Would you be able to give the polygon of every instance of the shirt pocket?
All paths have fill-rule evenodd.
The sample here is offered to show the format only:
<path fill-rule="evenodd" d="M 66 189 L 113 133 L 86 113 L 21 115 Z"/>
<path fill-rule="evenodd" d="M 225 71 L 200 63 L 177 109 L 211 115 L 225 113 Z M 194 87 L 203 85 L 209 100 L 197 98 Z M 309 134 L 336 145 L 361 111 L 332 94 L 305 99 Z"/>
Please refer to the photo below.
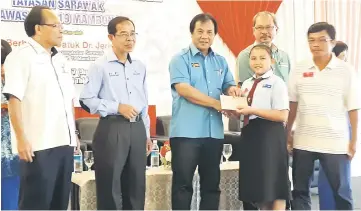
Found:
<path fill-rule="evenodd" d="M 225 74 L 223 69 L 215 69 L 213 72 L 213 77 L 215 82 L 216 88 L 221 90 L 222 92 L 222 88 L 224 80 L 224 76 Z"/>
<path fill-rule="evenodd" d="M 197 83 L 201 82 L 203 74 L 203 71 L 201 67 L 190 67 L 190 71 L 189 76 L 190 74 L 190 80 L 191 86 L 193 86 L 197 85 Z"/>

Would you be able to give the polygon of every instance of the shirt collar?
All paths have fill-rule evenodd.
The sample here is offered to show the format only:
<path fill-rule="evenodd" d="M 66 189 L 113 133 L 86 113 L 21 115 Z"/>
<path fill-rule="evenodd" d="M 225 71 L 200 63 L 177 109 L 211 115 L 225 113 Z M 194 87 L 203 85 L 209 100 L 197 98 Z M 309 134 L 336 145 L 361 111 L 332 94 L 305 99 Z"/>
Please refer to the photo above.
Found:
<path fill-rule="evenodd" d="M 271 45 L 271 49 L 272 53 L 276 53 L 278 51 L 278 47 L 273 43 Z M 253 46 L 259 44 L 260 44 L 262 43 L 258 43 L 256 40 L 253 45 Z"/>
<path fill-rule="evenodd" d="M 114 49 L 110 49 L 107 54 L 106 56 L 108 61 L 111 62 L 111 61 L 115 61 L 119 62 L 119 60 L 115 54 L 113 50 Z M 130 55 L 128 52 L 127 59 L 130 64 L 132 63 L 132 60 Z"/>
<path fill-rule="evenodd" d="M 334 69 L 337 65 L 338 61 L 338 58 L 333 54 L 332 53 L 331 59 L 327 65 L 326 64 L 325 70 L 326 68 L 330 69 Z M 311 69 L 317 66 L 315 64 L 313 60 L 314 59 L 311 59 L 308 65 L 307 65 L 309 69 Z"/>
<path fill-rule="evenodd" d="M 271 68 L 270 70 L 269 70 L 262 75 L 261 78 L 264 79 L 271 77 L 274 73 L 273 72 Z M 256 74 L 252 74 L 254 75 L 252 77 L 254 81 L 256 78 Z"/>
<path fill-rule="evenodd" d="M 32 38 L 30 38 L 29 37 L 28 42 L 33 48 L 36 52 L 37 54 L 41 54 L 46 53 L 44 54 L 49 54 L 46 49 L 42 46 L 36 41 Z M 51 50 L 51 56 L 55 56 L 58 52 L 56 48 L 54 47 L 52 47 Z"/>
<path fill-rule="evenodd" d="M 199 53 L 199 54 L 203 54 L 198 50 L 200 49 L 197 49 L 195 45 L 192 43 L 190 45 L 190 49 L 192 56 L 194 56 Z M 213 48 L 209 48 L 208 54 L 209 53 L 210 54 L 214 54 L 213 50 L 211 49 Z"/>

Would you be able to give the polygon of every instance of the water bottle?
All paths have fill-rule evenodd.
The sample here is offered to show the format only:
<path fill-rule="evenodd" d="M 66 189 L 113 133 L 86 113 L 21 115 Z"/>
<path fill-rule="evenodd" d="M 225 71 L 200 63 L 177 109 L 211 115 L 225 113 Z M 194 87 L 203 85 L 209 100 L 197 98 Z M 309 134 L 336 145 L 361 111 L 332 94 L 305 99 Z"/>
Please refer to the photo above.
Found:
<path fill-rule="evenodd" d="M 77 149 L 75 152 L 74 150 L 74 172 L 77 173 L 81 173 L 83 170 L 83 158 L 81 150 L 80 149 L 78 153 Z"/>
<path fill-rule="evenodd" d="M 152 168 L 157 167 L 159 167 L 159 148 L 157 144 L 157 140 L 153 140 L 153 144 L 151 152 L 151 166 Z"/>

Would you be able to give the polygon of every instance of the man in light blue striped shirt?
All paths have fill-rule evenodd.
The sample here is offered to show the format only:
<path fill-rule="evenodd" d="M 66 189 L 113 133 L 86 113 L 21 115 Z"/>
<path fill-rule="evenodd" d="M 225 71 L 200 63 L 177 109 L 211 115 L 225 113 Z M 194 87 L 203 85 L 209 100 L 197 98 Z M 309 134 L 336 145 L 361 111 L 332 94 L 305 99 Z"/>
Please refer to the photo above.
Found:
<path fill-rule="evenodd" d="M 149 151 L 151 147 L 149 127 L 150 123 L 148 113 L 148 98 L 146 80 L 146 68 L 140 61 L 130 57 L 129 53 L 132 51 L 136 40 L 136 35 L 134 23 L 129 19 L 125 17 L 117 17 L 109 22 L 108 29 L 108 36 L 112 43 L 113 48 L 91 65 L 89 69 L 89 82 L 85 85 L 80 97 L 81 104 L 84 109 L 93 114 L 98 113 L 101 117 L 94 136 L 93 143 L 96 183 L 97 199 L 97 209 L 102 210 L 118 210 L 122 209 L 129 210 L 133 209 L 140 210 L 144 209 L 145 195 L 145 181 L 146 155 Z"/>

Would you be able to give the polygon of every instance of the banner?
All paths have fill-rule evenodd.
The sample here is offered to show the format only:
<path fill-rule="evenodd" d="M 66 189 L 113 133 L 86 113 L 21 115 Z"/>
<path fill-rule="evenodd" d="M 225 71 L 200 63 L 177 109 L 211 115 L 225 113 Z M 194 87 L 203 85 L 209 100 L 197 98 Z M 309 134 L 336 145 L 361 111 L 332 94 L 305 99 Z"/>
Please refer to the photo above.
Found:
<path fill-rule="evenodd" d="M 111 47 L 111 43 L 108 39 L 107 26 L 109 21 L 116 16 L 126 16 L 134 21 L 136 31 L 138 35 L 134 51 L 131 56 L 141 60 L 146 65 L 148 80 L 149 104 L 157 105 L 157 115 L 171 115 L 171 98 L 168 65 L 173 55 L 191 43 L 191 35 L 189 31 L 189 23 L 194 16 L 202 12 L 195 0 L 1 0 L 1 38 L 7 40 L 14 49 L 22 45 L 28 40 L 24 27 L 24 21 L 32 6 L 44 5 L 49 7 L 55 11 L 64 26 L 64 37 L 62 45 L 58 50 L 68 59 L 72 74 L 75 88 L 78 96 L 87 80 L 88 69 L 89 65 L 102 55 Z M 217 35 L 213 47 L 215 51 L 226 57 L 232 70 L 235 65 L 235 57 Z"/>

